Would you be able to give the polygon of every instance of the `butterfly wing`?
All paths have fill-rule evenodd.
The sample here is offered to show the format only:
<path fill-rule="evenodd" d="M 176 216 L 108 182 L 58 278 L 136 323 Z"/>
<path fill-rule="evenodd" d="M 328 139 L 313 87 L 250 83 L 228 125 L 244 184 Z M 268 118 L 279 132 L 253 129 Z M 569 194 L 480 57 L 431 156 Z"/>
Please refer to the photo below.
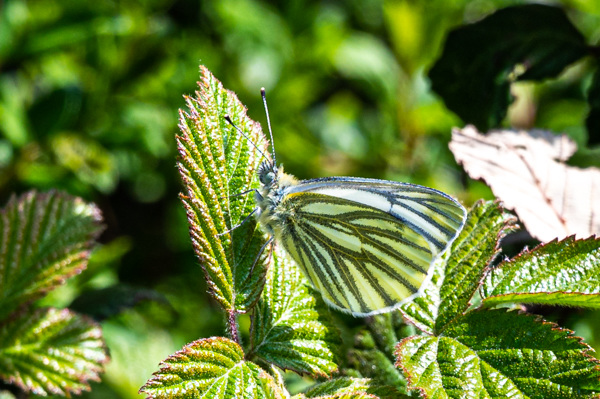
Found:
<path fill-rule="evenodd" d="M 438 256 L 450 245 L 464 224 L 466 210 L 456 201 L 440 191 L 416 185 L 369 179 L 347 178 L 328 178 L 301 182 L 287 190 L 279 206 L 281 215 L 285 215 L 282 229 L 277 232 L 276 237 L 329 304 L 359 317 L 384 312 L 396 307 L 416 295 L 429 274 L 430 267 Z"/>

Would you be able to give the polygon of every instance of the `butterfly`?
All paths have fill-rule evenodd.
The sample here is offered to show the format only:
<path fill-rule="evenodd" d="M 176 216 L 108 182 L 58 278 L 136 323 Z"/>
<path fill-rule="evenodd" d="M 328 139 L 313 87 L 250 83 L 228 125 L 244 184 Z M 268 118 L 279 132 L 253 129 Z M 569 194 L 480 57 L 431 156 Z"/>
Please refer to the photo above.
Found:
<path fill-rule="evenodd" d="M 256 214 L 259 224 L 270 237 L 264 247 L 273 240 L 285 250 L 329 306 L 358 317 L 364 317 L 393 310 L 419 295 L 424 284 L 431 276 L 432 265 L 450 246 L 464 225 L 467 211 L 459 202 L 446 194 L 431 188 L 413 184 L 374 179 L 350 177 L 333 177 L 300 181 L 276 166 L 274 150 L 271 159 L 261 163 L 258 169 L 258 178 L 262 188 L 255 190 Z M 262 93 L 272 144 L 273 140 L 264 88 Z"/>

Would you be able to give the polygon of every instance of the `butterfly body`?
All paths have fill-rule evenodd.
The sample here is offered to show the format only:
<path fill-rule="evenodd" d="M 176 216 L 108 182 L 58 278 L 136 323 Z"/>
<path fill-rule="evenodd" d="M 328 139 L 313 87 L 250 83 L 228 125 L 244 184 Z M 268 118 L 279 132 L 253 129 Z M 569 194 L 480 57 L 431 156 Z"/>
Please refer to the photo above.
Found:
<path fill-rule="evenodd" d="M 347 177 L 336 177 L 299 181 L 266 160 L 259 168 L 258 174 L 262 187 L 255 195 L 259 225 L 282 246 L 300 268 L 313 286 L 321 292 L 324 299 L 329 305 L 357 316 L 366 316 L 392 310 L 417 295 L 430 274 L 432 264 L 449 246 L 464 224 L 466 211 L 456 200 L 436 190 L 416 185 L 382 180 Z"/>

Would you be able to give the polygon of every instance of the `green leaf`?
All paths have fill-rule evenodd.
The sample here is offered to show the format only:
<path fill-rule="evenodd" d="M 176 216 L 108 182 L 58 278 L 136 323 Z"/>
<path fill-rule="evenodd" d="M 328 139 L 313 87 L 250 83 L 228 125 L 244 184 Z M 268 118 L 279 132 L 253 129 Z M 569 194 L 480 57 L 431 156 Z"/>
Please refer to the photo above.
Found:
<path fill-rule="evenodd" d="M 103 371 L 103 365 L 108 359 L 102 338 L 100 326 L 89 319 L 76 314 L 66 309 L 43 308 L 25 313 L 0 327 L 0 377 L 6 381 L 17 385 L 24 390 L 40 395 L 57 394 L 67 396 L 71 393 L 77 394 L 90 389 L 87 380 L 99 381 L 98 374 Z"/>
<path fill-rule="evenodd" d="M 61 130 L 68 130 L 76 118 L 80 115 L 82 98 L 83 94 L 80 87 L 74 85 L 72 86 L 61 87 L 37 97 L 31 106 L 28 111 L 28 118 L 31 122 L 31 128 L 37 137 L 49 136 L 55 132 Z"/>
<path fill-rule="evenodd" d="M 366 378 L 357 378 L 343 377 L 330 380 L 313 386 L 307 390 L 304 394 L 297 395 L 293 398 L 318 398 L 322 399 L 347 398 L 408 398 L 408 396 L 398 393 L 395 389 L 388 387 L 378 385 L 371 380 Z"/>
<path fill-rule="evenodd" d="M 551 304 L 566 306 L 574 306 L 596 308 L 600 308 L 600 238 L 591 237 L 580 241 L 570 237 L 560 241 L 554 241 L 538 246 L 534 250 L 524 252 L 512 259 L 503 262 L 491 271 L 485 280 L 482 289 L 483 302 L 484 306 L 492 306 L 502 303 L 513 302 Z"/>
<path fill-rule="evenodd" d="M 223 398 L 231 399 L 238 398 L 242 399 L 263 398 L 283 398 L 288 396 L 269 374 L 253 363 L 244 360 L 244 354 L 241 347 L 237 343 L 222 337 L 213 337 L 192 342 L 162 362 L 160 370 L 140 389 L 140 393 L 144 393 L 151 398 Z"/>
<path fill-rule="evenodd" d="M 531 4 L 504 8 L 473 24 L 457 28 L 449 34 L 442 54 L 429 73 L 432 83 L 432 87 L 443 99 L 447 107 L 461 117 L 465 123 L 472 123 L 482 130 L 498 126 L 504 117 L 508 106 L 511 102 L 510 83 L 515 80 L 540 80 L 555 77 L 566 67 L 587 54 L 587 47 L 583 36 L 567 18 L 563 10 L 559 8 L 537 4 Z"/>
<path fill-rule="evenodd" d="M 592 82 L 588 90 L 587 97 L 589 108 L 589 112 L 586 121 L 586 125 L 590 144 L 600 142 L 600 69 L 597 69 L 593 76 Z"/>
<path fill-rule="evenodd" d="M 99 322 L 121 313 L 128 309 L 132 308 L 141 302 L 146 301 L 151 301 L 159 303 L 168 308 L 170 305 L 166 298 L 158 292 L 153 290 L 133 287 L 123 284 L 117 284 L 107 287 L 94 290 L 87 290 L 74 299 L 67 308 L 92 317 Z"/>
<path fill-rule="evenodd" d="M 273 261 L 268 274 L 263 294 L 254 312 L 251 336 L 251 346 L 250 359 L 256 358 L 284 369 L 289 369 L 299 373 L 308 373 L 319 376 L 327 376 L 337 370 L 335 354 L 341 342 L 340 332 L 332 325 L 328 312 L 317 293 L 310 289 L 306 280 L 296 266 L 279 250 L 275 249 L 273 253 Z"/>
<path fill-rule="evenodd" d="M 430 336 L 410 337 L 400 342 L 397 347 L 397 366 L 401 367 L 410 382 L 411 388 L 420 390 L 425 397 L 432 398 L 460 397 L 489 398 L 509 397 L 514 398 L 596 398 L 600 388 L 600 362 L 589 355 L 591 349 L 568 330 L 562 329 L 551 323 L 545 322 L 536 317 L 503 310 L 472 312 L 450 324 L 446 329 L 443 336 L 437 337 Z"/>
<path fill-rule="evenodd" d="M 437 332 L 442 331 L 446 324 L 466 310 L 470 304 L 471 299 L 478 288 L 488 265 L 499 252 L 498 241 L 513 228 L 515 219 L 506 213 L 497 203 L 489 201 L 485 202 L 480 201 L 473 206 L 468 213 L 465 225 L 444 259 L 421 297 L 401 307 L 402 312 L 409 321 L 423 331 L 431 334 Z"/>
<path fill-rule="evenodd" d="M 367 326 L 359 331 L 354 337 L 353 347 L 347 355 L 348 367 L 345 371 L 351 371 L 353 375 L 370 378 L 383 385 L 395 387 L 398 391 L 406 393 L 406 379 L 394 365 L 395 359 L 395 345 L 402 339 L 415 334 L 415 328 L 404 323 L 399 311 L 375 316 L 367 320 Z"/>
<path fill-rule="evenodd" d="M 243 225 L 228 233 L 230 229 L 238 225 L 254 208 L 252 193 L 242 195 L 242 193 L 258 186 L 255 170 L 260 162 L 259 154 L 249 141 L 266 151 L 264 137 L 258 124 L 247 117 L 244 107 L 233 93 L 224 89 L 222 85 L 205 67 L 201 67 L 200 89 L 195 98 L 187 97 L 188 112 L 180 111 L 180 126 L 181 135 L 177 137 L 179 156 L 178 166 L 184 185 L 185 192 L 181 197 L 187 213 L 193 247 L 204 269 L 211 295 L 228 311 L 244 312 L 257 301 L 263 286 L 266 269 L 263 262 L 256 262 L 264 240 L 253 218 L 248 219 Z M 249 138 L 244 137 L 225 121 L 224 115 L 229 115 L 233 121 Z"/>
<path fill-rule="evenodd" d="M 12 197 L 0 215 L 0 320 L 4 319 L 19 307 L 41 296 L 46 292 L 61 284 L 69 277 L 82 271 L 86 267 L 93 241 L 102 230 L 100 211 L 92 204 L 88 204 L 79 199 L 53 191 L 46 194 L 30 192 L 18 198 Z"/>
<path fill-rule="evenodd" d="M 439 305 L 441 301 L 440 294 L 441 284 L 443 284 L 443 277 L 444 259 L 440 258 L 434 266 L 433 274 L 431 279 L 424 284 L 426 284 L 422 289 L 422 293 L 412 301 L 403 304 L 399 309 L 409 323 L 414 325 L 422 331 L 426 333 L 432 334 L 435 327 L 435 321 Z"/>
<path fill-rule="evenodd" d="M 499 242 L 504 236 L 515 228 L 515 218 L 504 211 L 498 203 L 489 201 L 488 202 L 478 201 L 470 211 L 466 222 L 459 236 L 453 244 L 446 265 L 444 282 L 440 289 L 440 301 L 435 322 L 435 330 L 438 334 L 452 319 L 461 315 L 469 307 L 471 299 L 480 285 L 487 268 L 500 251 Z"/>

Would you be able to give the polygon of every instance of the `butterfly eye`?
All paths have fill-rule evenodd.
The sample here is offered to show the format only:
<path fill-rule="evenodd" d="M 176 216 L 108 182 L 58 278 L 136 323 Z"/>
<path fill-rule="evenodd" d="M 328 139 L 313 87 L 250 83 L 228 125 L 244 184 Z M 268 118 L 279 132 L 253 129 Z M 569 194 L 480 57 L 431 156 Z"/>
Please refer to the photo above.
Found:
<path fill-rule="evenodd" d="M 270 171 L 260 175 L 259 179 L 263 185 L 271 185 L 275 178 L 275 176 L 274 172 Z"/>
<path fill-rule="evenodd" d="M 277 168 L 270 163 L 265 161 L 259 166 L 258 171 L 259 180 L 262 184 L 266 186 L 270 186 L 277 177 Z"/>

